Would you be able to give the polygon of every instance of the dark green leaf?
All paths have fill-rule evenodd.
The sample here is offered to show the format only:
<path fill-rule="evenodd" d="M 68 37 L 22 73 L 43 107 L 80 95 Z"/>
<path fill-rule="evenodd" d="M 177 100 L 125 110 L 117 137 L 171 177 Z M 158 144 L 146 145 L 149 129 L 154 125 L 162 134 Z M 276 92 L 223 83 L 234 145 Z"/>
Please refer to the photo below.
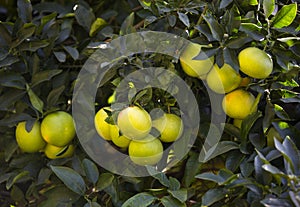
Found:
<path fill-rule="evenodd" d="M 79 25 L 86 29 L 85 30 L 89 32 L 92 24 L 95 20 L 95 18 L 94 13 L 93 13 L 91 8 L 87 8 L 84 6 L 80 4 L 77 4 L 75 7 L 75 17 Z"/>
<path fill-rule="evenodd" d="M 44 70 L 34 74 L 32 77 L 31 81 L 32 87 L 33 87 L 43 82 L 51 80 L 53 77 L 61 73 L 63 71 L 61 70 L 57 70 L 53 69 L 55 70 Z"/>
<path fill-rule="evenodd" d="M 20 100 L 26 93 L 26 91 L 12 88 L 8 88 L 5 92 L 4 91 L 0 97 L 0 109 L 5 110 L 7 110 L 9 106 L 13 105 L 16 101 Z"/>
<path fill-rule="evenodd" d="M 16 73 L 2 72 L 0 70 L 0 85 L 7 87 L 10 87 L 20 89 L 25 89 L 25 86 L 26 82 L 24 78 L 21 74 Z"/>
<path fill-rule="evenodd" d="M 179 202 L 178 200 L 170 196 L 165 196 L 159 200 L 161 201 L 161 202 L 164 207 L 186 207 L 186 204 L 184 203 Z"/>
<path fill-rule="evenodd" d="M 66 54 L 63 52 L 53 52 L 55 56 L 59 62 L 65 62 L 66 60 Z"/>
<path fill-rule="evenodd" d="M 59 179 L 61 179 L 64 184 L 71 190 L 76 193 L 80 195 L 84 195 L 86 188 L 86 187 L 85 183 L 83 179 L 77 172 L 72 169 L 68 167 L 60 166 L 52 166 L 52 165 L 50 166 L 52 170 L 56 175 Z"/>
<path fill-rule="evenodd" d="M 176 178 L 170 177 L 169 179 L 170 183 L 169 188 L 171 190 L 179 190 L 181 185 L 180 183 Z"/>
<path fill-rule="evenodd" d="M 65 86 L 63 85 L 60 86 L 56 88 L 55 88 L 51 91 L 50 92 L 47 97 L 47 106 L 50 107 L 56 105 L 61 95 L 64 91 L 65 90 Z"/>
<path fill-rule="evenodd" d="M 222 9 L 226 8 L 229 4 L 231 4 L 233 0 L 221 0 L 220 7 Z"/>
<path fill-rule="evenodd" d="M 168 15 L 167 17 L 169 25 L 172 27 L 174 27 L 176 25 L 177 19 L 175 15 Z"/>
<path fill-rule="evenodd" d="M 10 46 L 13 48 L 18 46 L 19 45 L 25 40 L 27 41 L 27 38 L 31 37 L 34 33 L 36 29 L 36 26 L 32 23 L 27 23 L 25 24 L 24 24 L 22 28 L 18 31 L 16 35 L 17 37 L 17 39 L 13 41 L 12 45 Z"/>
<path fill-rule="evenodd" d="M 163 185 L 167 187 L 169 187 L 170 183 L 169 180 L 165 174 L 157 171 L 155 168 L 156 167 L 150 166 L 146 166 L 148 172 L 152 177 L 156 179 Z"/>
<path fill-rule="evenodd" d="M 184 203 L 187 199 L 187 189 L 181 189 L 179 190 L 168 190 L 168 191 L 170 194 L 171 195 L 182 203 Z"/>
<path fill-rule="evenodd" d="M 21 203 L 25 201 L 26 203 L 25 198 L 23 191 L 20 188 L 15 185 L 12 188 L 11 192 L 10 194 L 12 199 L 17 203 Z"/>
<path fill-rule="evenodd" d="M 85 173 L 88 180 L 94 184 L 96 184 L 97 181 L 99 177 L 99 172 L 97 167 L 93 162 L 88 159 L 84 159 L 83 162 L 82 162 Z"/>
<path fill-rule="evenodd" d="M 177 12 L 178 16 L 180 20 L 186 27 L 190 27 L 190 22 L 188 17 L 185 13 Z"/>
<path fill-rule="evenodd" d="M 98 31 L 99 32 L 102 29 L 107 25 L 107 23 L 104 19 L 100 18 L 97 18 L 92 24 L 90 29 L 89 34 L 91 37 L 96 35 Z"/>
<path fill-rule="evenodd" d="M 200 168 L 202 165 L 202 163 L 198 162 L 198 154 L 194 152 L 190 152 L 189 155 L 190 155 L 188 159 L 186 164 L 185 169 L 183 180 L 183 184 L 185 187 L 189 187 L 192 183 L 194 180 L 195 175 L 199 172 Z"/>
<path fill-rule="evenodd" d="M 37 41 L 23 42 L 23 43 L 18 46 L 20 47 L 18 47 L 20 51 L 29 51 L 34 52 L 39 49 L 42 48 L 43 48 L 49 45 L 49 42 L 46 40 L 40 40 L 42 41 Z"/>
<path fill-rule="evenodd" d="M 274 17 L 272 20 L 272 25 L 273 27 L 278 29 L 289 26 L 294 20 L 297 14 L 297 3 L 293 3 L 295 4 L 285 5 L 284 5 Z"/>
<path fill-rule="evenodd" d="M 94 201 L 90 201 L 87 203 L 82 207 L 101 207 L 101 205 Z"/>
<path fill-rule="evenodd" d="M 265 206 L 280 207 L 290 207 L 293 205 L 287 200 L 282 199 L 280 198 L 272 197 L 268 197 L 264 199 L 260 202 Z"/>
<path fill-rule="evenodd" d="M 44 105 L 43 101 L 37 96 L 31 88 L 27 85 L 27 92 L 31 103 L 34 108 L 41 113 L 43 113 L 43 109 Z"/>
<path fill-rule="evenodd" d="M 4 59 L 0 61 L 0 68 L 1 68 L 12 65 L 13 64 L 19 61 L 19 58 L 12 56 L 8 56 L 10 57 L 7 57 Z"/>
<path fill-rule="evenodd" d="M 74 60 L 77 60 L 79 57 L 79 53 L 77 49 L 73 47 L 67 46 L 63 46 L 63 47 L 70 55 Z"/>
<path fill-rule="evenodd" d="M 289 116 L 284 109 L 280 106 L 276 104 L 274 104 L 274 108 L 275 112 L 276 115 L 283 120 L 288 121 L 290 121 L 291 120 Z"/>
<path fill-rule="evenodd" d="M 157 20 L 157 17 L 155 16 L 147 16 L 145 19 L 144 23 L 144 27 L 146 27 L 151 24 Z"/>
<path fill-rule="evenodd" d="M 215 174 L 211 172 L 206 172 L 195 176 L 196 178 L 204 180 L 208 180 L 216 183 L 223 183 L 224 181 L 224 179 L 218 175 Z"/>
<path fill-rule="evenodd" d="M 0 24 L 0 46 L 9 46 L 11 43 L 12 39 L 11 35 L 8 31 L 7 29 L 1 21 Z"/>
<path fill-rule="evenodd" d="M 275 8 L 275 0 L 264 0 L 263 3 L 263 7 L 265 16 L 268 18 L 273 12 Z"/>
<path fill-rule="evenodd" d="M 209 189 L 203 196 L 202 199 L 202 206 L 210 206 L 216 202 L 220 201 L 221 199 L 225 198 L 226 193 L 225 193 L 223 189 L 219 188 Z"/>
<path fill-rule="evenodd" d="M 210 29 L 213 36 L 216 40 L 221 41 L 223 38 L 224 32 L 222 27 L 213 15 L 209 12 L 207 12 L 205 16 L 203 16 L 205 21 L 206 21 Z"/>
<path fill-rule="evenodd" d="M 100 191 L 111 185 L 114 179 L 115 178 L 113 174 L 109 173 L 104 173 L 100 174 L 96 187 L 98 191 Z"/>
<path fill-rule="evenodd" d="M 255 40 L 260 41 L 261 41 L 265 38 L 263 34 L 261 32 L 262 27 L 261 29 L 261 27 L 253 23 L 241 23 L 240 27 L 240 31 L 246 32 L 245 33 Z"/>
<path fill-rule="evenodd" d="M 239 65 L 236 52 L 235 51 L 230 49 L 227 47 L 225 47 L 223 51 L 223 54 L 225 63 L 229 64 L 231 66 L 238 72 L 239 70 Z"/>
<path fill-rule="evenodd" d="M 244 35 L 241 35 L 236 38 L 229 39 L 228 44 L 227 42 L 227 47 L 233 49 L 238 49 L 240 48 L 247 43 L 252 41 L 253 40 L 249 37 Z"/>
<path fill-rule="evenodd" d="M 22 171 L 22 172 L 15 174 L 14 174 L 11 176 L 10 177 L 7 181 L 6 184 L 6 189 L 9 190 L 13 185 L 19 181 L 20 180 L 25 178 L 23 177 L 27 177 L 28 179 L 29 175 L 29 172 L 27 171 Z"/>
<path fill-rule="evenodd" d="M 201 48 L 201 50 L 199 54 L 192 59 L 194 60 L 204 60 L 215 55 L 220 49 L 221 48 Z"/>
<path fill-rule="evenodd" d="M 134 33 L 136 30 L 133 25 L 134 23 L 135 16 L 133 11 L 127 18 L 126 16 L 126 18 L 122 24 L 120 30 L 120 35 L 124 35 L 132 33 Z"/>
<path fill-rule="evenodd" d="M 264 164 L 262 167 L 263 169 L 275 175 L 283 175 L 285 174 L 276 167 L 270 164 Z"/>
<path fill-rule="evenodd" d="M 21 20 L 25 23 L 31 22 L 32 18 L 32 6 L 30 0 L 18 0 L 17 3 L 18 10 L 18 14 Z"/>
<path fill-rule="evenodd" d="M 146 207 L 153 203 L 157 198 L 148 193 L 143 193 L 145 192 L 137 194 L 136 195 L 128 199 L 122 206 L 123 207 Z"/>
<path fill-rule="evenodd" d="M 199 161 L 202 162 L 206 162 L 213 158 L 217 156 L 225 153 L 229 151 L 234 149 L 238 149 L 239 147 L 237 143 L 230 141 L 221 141 L 210 148 L 206 153 L 204 158 Z M 200 157 L 199 158 L 200 160 Z"/>

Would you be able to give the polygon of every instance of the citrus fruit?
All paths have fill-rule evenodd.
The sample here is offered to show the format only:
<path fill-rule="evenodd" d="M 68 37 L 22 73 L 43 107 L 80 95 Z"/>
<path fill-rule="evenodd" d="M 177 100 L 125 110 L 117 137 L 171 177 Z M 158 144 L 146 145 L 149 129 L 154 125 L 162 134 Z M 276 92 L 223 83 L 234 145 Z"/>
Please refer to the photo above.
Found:
<path fill-rule="evenodd" d="M 112 138 L 112 142 L 117 146 L 121 148 L 127 148 L 129 145 L 131 141 L 130 139 L 122 135 L 121 136 L 115 137 Z"/>
<path fill-rule="evenodd" d="M 255 47 L 249 47 L 244 49 L 240 52 L 238 56 L 238 60 L 240 65 L 240 70 L 244 73 L 251 77 L 259 79 L 263 79 L 268 77 L 272 72 L 273 68 L 273 63 L 272 59 L 266 52 Z"/>
<path fill-rule="evenodd" d="M 255 101 L 255 97 L 249 92 L 245 90 L 241 89 L 237 89 L 225 95 L 222 102 L 222 106 L 224 111 L 229 117 L 237 119 L 243 119 L 245 118 L 254 111 L 257 109 L 252 107 Z"/>
<path fill-rule="evenodd" d="M 181 118 L 174 114 L 168 113 L 166 113 L 161 117 L 153 121 L 153 127 L 155 127 L 160 133 L 160 140 L 164 142 L 172 142 L 179 138 L 182 134 L 183 130 L 183 123 L 181 119 Z"/>
<path fill-rule="evenodd" d="M 26 130 L 26 121 L 24 121 L 19 123 L 18 122 L 15 133 L 17 143 L 21 150 L 24 152 L 32 153 L 37 152 L 44 148 L 44 147 L 46 144 L 47 143 L 43 140 L 40 129 L 40 123 L 37 121 L 35 121 L 31 130 L 29 131 Z"/>
<path fill-rule="evenodd" d="M 274 127 L 271 127 L 267 134 L 267 146 L 273 147 L 274 145 L 274 141 L 275 137 L 278 141 L 282 141 L 283 139 L 278 132 Z"/>
<path fill-rule="evenodd" d="M 74 153 L 74 150 L 75 148 L 73 144 L 67 145 L 68 146 L 59 147 L 49 144 L 47 144 L 44 150 L 45 155 L 50 159 L 54 159 L 63 158 L 71 157 Z"/>
<path fill-rule="evenodd" d="M 105 110 L 110 111 L 112 110 L 108 107 L 103 107 L 97 112 L 94 118 L 94 124 L 97 132 L 103 139 L 108 140 L 112 140 L 112 137 L 118 137 L 119 135 L 119 131 L 118 126 L 111 124 L 109 124 L 106 120 L 109 116 Z"/>
<path fill-rule="evenodd" d="M 47 115 L 43 120 L 41 124 L 41 133 L 45 141 L 50 144 L 60 147 L 67 145 L 75 136 L 75 128 L 72 116 L 68 113 L 63 111 L 57 111 Z"/>
<path fill-rule="evenodd" d="M 163 147 L 161 141 L 157 138 L 156 138 L 149 134 L 147 137 L 142 140 L 132 140 L 129 145 L 128 151 L 130 158 L 135 164 L 144 166 L 145 165 L 154 165 L 159 162 L 162 157 L 163 151 Z"/>
<path fill-rule="evenodd" d="M 208 85 L 210 89 L 217 93 L 222 94 L 227 93 L 237 88 L 241 82 L 243 80 L 242 79 L 238 72 L 235 71 L 230 65 L 226 64 L 224 64 L 220 69 L 216 63 L 208 74 L 206 80 Z"/>
<path fill-rule="evenodd" d="M 151 130 L 152 124 L 151 118 L 147 111 L 137 106 L 131 106 L 122 110 L 119 114 L 117 120 L 117 124 L 120 130 L 123 135 L 130 139 L 136 140 L 137 139 L 141 139 L 147 136 Z"/>
<path fill-rule="evenodd" d="M 184 72 L 188 75 L 192 77 L 197 77 L 201 79 L 206 78 L 205 74 L 209 72 L 212 67 L 214 62 L 214 58 L 213 56 L 209 58 L 202 60 L 193 60 L 193 58 L 197 56 L 200 53 L 201 49 L 201 45 L 194 43 L 190 43 L 183 52 L 180 57 L 180 63 Z"/>

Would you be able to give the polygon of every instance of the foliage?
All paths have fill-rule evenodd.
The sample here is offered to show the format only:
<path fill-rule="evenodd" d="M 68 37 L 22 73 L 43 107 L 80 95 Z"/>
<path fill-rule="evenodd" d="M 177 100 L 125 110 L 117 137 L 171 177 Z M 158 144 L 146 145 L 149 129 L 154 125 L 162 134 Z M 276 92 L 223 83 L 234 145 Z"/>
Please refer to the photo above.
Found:
<path fill-rule="evenodd" d="M 199 0 L 123 0 L 117 1 L 101 0 L 73 1 L 67 0 L 45 1 L 31 0 L 19 0 L 15 1 L 1 1 L 0 6 L 0 176 L 0 206 L 124 206 L 166 206 L 296 206 L 300 206 L 300 168 L 299 164 L 300 134 L 300 107 L 299 72 L 300 56 L 299 25 L 300 17 L 298 7 L 299 1 L 261 0 L 215 0 L 211 1 Z M 150 167 L 146 168 L 152 176 L 141 178 L 132 178 L 116 175 L 96 165 L 87 155 L 75 138 L 76 151 L 73 157 L 54 160 L 49 160 L 41 153 L 30 154 L 21 152 L 15 140 L 14 130 L 17 123 L 24 120 L 31 121 L 40 120 L 49 113 L 58 110 L 71 112 L 73 87 L 79 71 L 89 56 L 104 43 L 108 43 L 119 36 L 142 30 L 162 31 L 179 35 L 192 41 L 208 46 L 195 59 L 202 59 L 207 56 L 215 56 L 216 62 L 220 67 L 225 63 L 230 64 L 235 70 L 239 70 L 237 55 L 244 47 L 255 46 L 271 54 L 274 64 L 274 72 L 266 79 L 253 81 L 246 88 L 256 94 L 260 94 L 258 101 L 258 112 L 250 115 L 243 122 L 240 130 L 233 125 L 229 117 L 226 122 L 219 153 L 209 157 L 205 163 L 198 162 L 199 153 L 208 129 L 211 113 L 209 97 L 202 81 L 189 77 L 183 73 L 177 60 L 159 54 L 132 56 L 121 61 L 108 83 L 99 88 L 95 103 L 97 109 L 108 104 L 107 100 L 113 93 L 120 80 L 129 72 L 144 67 L 163 67 L 173 71 L 180 75 L 192 89 L 198 101 L 201 119 L 201 125 L 197 140 L 187 156 L 174 167 L 156 175 L 155 168 Z M 154 89 L 143 91 L 133 99 L 134 103 L 150 108 L 158 106 L 164 110 L 179 111 L 172 96 L 163 91 Z M 271 128 L 275 128 L 282 140 L 274 139 L 274 145 L 267 145 L 267 135 Z"/>

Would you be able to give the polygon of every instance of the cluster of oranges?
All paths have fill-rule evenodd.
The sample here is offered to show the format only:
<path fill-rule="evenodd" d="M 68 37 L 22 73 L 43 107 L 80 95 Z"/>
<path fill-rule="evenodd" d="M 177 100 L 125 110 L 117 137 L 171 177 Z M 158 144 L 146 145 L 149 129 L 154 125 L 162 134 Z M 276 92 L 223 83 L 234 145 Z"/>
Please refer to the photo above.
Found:
<path fill-rule="evenodd" d="M 225 95 L 222 102 L 222 106 L 225 113 L 234 120 L 233 124 L 240 128 L 243 119 L 244 119 L 250 114 L 257 110 L 257 104 L 255 104 L 255 98 L 253 94 L 245 89 L 251 81 L 251 79 L 263 79 L 268 77 L 273 72 L 273 65 L 272 58 L 264 51 L 255 47 L 249 47 L 240 51 L 238 55 L 238 60 L 240 69 L 238 72 L 229 65 L 225 63 L 220 69 L 217 64 L 214 64 L 214 56 L 203 60 L 199 60 L 193 59 L 201 52 L 201 45 L 192 42 L 184 51 L 180 58 L 180 62 L 184 72 L 190 76 L 198 78 L 205 81 L 209 88 L 216 93 Z M 243 72 L 243 78 L 239 72 L 239 71 Z"/>
<path fill-rule="evenodd" d="M 73 120 L 72 116 L 68 113 L 63 111 L 57 111 L 47 115 L 42 121 L 41 124 L 37 119 L 35 122 L 31 123 L 24 121 L 18 123 L 15 133 L 17 143 L 20 148 L 23 152 L 32 153 L 43 151 L 48 158 L 51 159 L 64 158 L 72 156 L 74 152 L 74 146 L 71 142 L 75 136 L 75 129 Z"/>
<path fill-rule="evenodd" d="M 163 153 L 163 146 L 162 142 L 170 143 L 175 141 L 180 138 L 183 132 L 183 123 L 180 117 L 171 113 L 165 113 L 161 116 L 155 119 L 152 119 L 149 113 L 141 107 L 135 106 L 129 106 L 118 112 L 116 120 L 108 121 L 111 116 L 108 114 L 112 113 L 111 107 L 103 107 L 95 115 L 94 121 L 97 132 L 102 138 L 111 142 L 116 146 L 124 151 L 127 151 L 130 158 L 135 164 L 142 165 L 152 165 L 156 164 L 161 160 Z M 152 132 L 154 128 L 159 132 L 159 136 L 154 136 Z"/>

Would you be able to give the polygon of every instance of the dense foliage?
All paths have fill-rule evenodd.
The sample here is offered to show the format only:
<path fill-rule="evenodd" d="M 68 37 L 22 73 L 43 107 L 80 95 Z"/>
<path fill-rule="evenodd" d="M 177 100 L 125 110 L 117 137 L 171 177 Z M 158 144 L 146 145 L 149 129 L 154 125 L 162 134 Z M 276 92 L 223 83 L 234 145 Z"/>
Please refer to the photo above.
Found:
<path fill-rule="evenodd" d="M 23 0 L 13 1 L 0 1 L 0 175 L 0 206 L 94 206 L 153 206 L 173 207 L 178 206 L 287 206 L 300 206 L 300 94 L 299 86 L 300 56 L 299 26 L 300 18 L 297 0 L 215 0 L 211 1 L 197 0 L 128 0 L 112 1 L 108 0 L 82 1 L 59 0 L 53 1 Z M 254 46 L 264 50 L 273 58 L 274 70 L 268 78 L 260 80 L 254 79 L 245 87 L 257 96 L 258 111 L 250 115 L 243 121 L 240 130 L 232 124 L 232 119 L 228 118 L 222 136 L 223 145 L 219 147 L 217 154 L 212 154 L 203 162 L 199 162 L 199 153 L 209 126 L 211 115 L 210 100 L 205 86 L 201 80 L 187 76 L 182 70 L 178 61 L 162 54 L 138 55 L 122 59 L 107 83 L 99 88 L 95 105 L 96 109 L 107 105 L 107 100 L 113 93 L 116 86 L 128 72 L 144 67 L 163 67 L 178 73 L 191 88 L 197 99 L 201 118 L 200 130 L 196 141 L 187 156 L 172 168 L 152 176 L 140 178 L 132 178 L 116 175 L 100 167 L 89 158 L 76 138 L 73 142 L 76 146 L 75 154 L 70 158 L 50 160 L 41 153 L 22 153 L 15 140 L 15 128 L 18 122 L 25 120 L 30 121 L 40 120 L 52 111 L 61 110 L 71 113 L 73 88 L 78 74 L 86 60 L 102 43 L 108 43 L 119 36 L 144 30 L 161 31 L 175 34 L 208 47 L 204 48 L 198 57 L 215 56 L 216 64 L 221 66 L 225 63 L 230 64 L 235 70 L 239 71 L 237 55 L 243 48 Z M 175 113 L 179 110 L 172 96 L 160 90 L 146 90 L 132 101 L 149 109 L 158 106 L 164 110 L 170 110 Z M 156 170 L 151 167 L 147 167 L 149 173 Z"/>

